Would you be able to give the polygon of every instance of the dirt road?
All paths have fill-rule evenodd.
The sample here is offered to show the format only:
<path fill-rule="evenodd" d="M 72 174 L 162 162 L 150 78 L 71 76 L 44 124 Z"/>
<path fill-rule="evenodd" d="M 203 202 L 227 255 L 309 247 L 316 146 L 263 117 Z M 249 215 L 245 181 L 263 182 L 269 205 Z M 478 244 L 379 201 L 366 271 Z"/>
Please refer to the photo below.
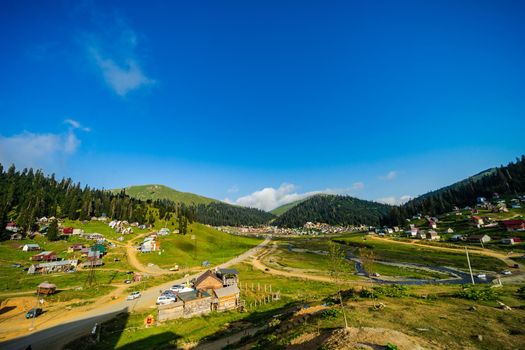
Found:
<path fill-rule="evenodd" d="M 159 290 L 163 290 L 167 289 L 173 285 L 183 283 L 187 279 L 177 279 L 148 289 L 143 292 L 142 297 L 133 301 L 129 301 L 123 300 L 123 297 L 113 301 L 107 300 L 112 298 L 109 296 L 103 298 L 108 302 L 97 302 L 92 309 L 81 314 L 77 313 L 71 314 L 64 312 L 64 316 L 57 320 L 51 320 L 44 325 L 36 325 L 37 330 L 27 331 L 28 335 L 0 343 L 1 350 L 15 350 L 24 349 L 31 344 L 33 350 L 48 350 L 61 349 L 64 345 L 77 338 L 90 332 L 95 323 L 101 323 L 110 319 L 120 312 L 129 312 L 135 310 L 156 310 L 155 302 L 159 294 Z M 267 238 L 257 246 L 234 258 L 216 267 L 223 268 L 231 266 L 250 258 L 262 248 L 266 246 L 270 240 Z M 195 278 L 199 274 L 194 274 L 188 278 Z"/>

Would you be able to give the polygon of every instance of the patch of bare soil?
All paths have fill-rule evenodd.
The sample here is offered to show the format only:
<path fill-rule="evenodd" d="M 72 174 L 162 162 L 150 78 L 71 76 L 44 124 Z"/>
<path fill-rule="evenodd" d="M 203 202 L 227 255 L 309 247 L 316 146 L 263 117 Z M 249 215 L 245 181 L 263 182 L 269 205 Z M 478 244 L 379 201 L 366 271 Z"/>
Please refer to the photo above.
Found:
<path fill-rule="evenodd" d="M 323 332 L 319 334 L 312 333 L 303 335 L 295 339 L 288 349 L 316 349 L 323 346 L 329 349 L 345 350 L 358 349 L 374 350 L 385 349 L 387 344 L 395 345 L 400 350 L 421 350 L 428 349 L 432 350 L 440 348 L 422 339 L 399 332 L 394 330 L 382 328 L 352 328 L 345 329 L 338 329 L 331 332 Z"/>

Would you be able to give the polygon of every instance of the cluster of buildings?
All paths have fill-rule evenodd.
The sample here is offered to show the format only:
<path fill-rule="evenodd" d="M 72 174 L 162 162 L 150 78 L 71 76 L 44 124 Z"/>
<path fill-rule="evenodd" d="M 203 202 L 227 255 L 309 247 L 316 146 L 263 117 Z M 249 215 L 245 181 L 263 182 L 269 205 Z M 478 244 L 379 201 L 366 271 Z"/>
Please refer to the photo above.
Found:
<path fill-rule="evenodd" d="M 207 314 L 213 311 L 225 311 L 235 309 L 240 306 L 240 291 L 238 287 L 238 271 L 234 269 L 218 269 L 207 271 L 198 277 L 193 283 L 193 289 L 190 291 L 178 293 L 174 302 L 167 304 L 158 306 L 158 320 L 163 321 L 180 318 L 187 318 Z"/>
<path fill-rule="evenodd" d="M 68 253 L 79 253 L 79 254 L 83 261 L 81 262 L 78 258 L 62 260 L 55 251 L 42 251 L 41 247 L 37 244 L 31 243 L 22 245 L 21 249 L 26 252 L 39 252 L 29 258 L 32 263 L 28 269 L 28 274 L 42 274 L 62 272 L 75 272 L 78 266 L 83 268 L 100 266 L 103 265 L 102 257 L 107 253 L 107 249 L 105 245 L 98 243 L 92 245 L 88 247 L 81 244 L 73 244 L 68 249 Z"/>

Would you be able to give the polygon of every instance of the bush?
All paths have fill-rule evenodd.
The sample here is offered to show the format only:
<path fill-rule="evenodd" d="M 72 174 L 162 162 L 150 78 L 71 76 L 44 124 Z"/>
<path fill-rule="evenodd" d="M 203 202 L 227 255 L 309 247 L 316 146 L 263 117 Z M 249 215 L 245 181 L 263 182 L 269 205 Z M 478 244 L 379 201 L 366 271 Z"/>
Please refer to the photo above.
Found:
<path fill-rule="evenodd" d="M 386 350 L 398 350 L 398 347 L 396 345 L 389 343 L 386 346 Z"/>
<path fill-rule="evenodd" d="M 378 287 L 374 287 L 372 290 L 364 289 L 360 292 L 360 297 L 365 298 L 377 298 L 378 296 L 395 297 L 402 297 L 409 296 L 409 288 L 405 286 L 393 284 L 394 285 L 389 285 Z"/>
<path fill-rule="evenodd" d="M 402 297 L 409 296 L 409 289 L 407 286 L 394 284 L 380 287 L 373 288 L 378 295 L 383 295 L 389 297 Z"/>
<path fill-rule="evenodd" d="M 321 312 L 320 317 L 323 319 L 331 319 L 335 318 L 340 314 L 340 310 L 334 309 L 326 309 Z"/>
<path fill-rule="evenodd" d="M 375 293 L 375 289 L 371 290 L 366 289 L 362 289 L 359 295 L 363 298 L 377 298 L 378 296 L 376 292 Z"/>
<path fill-rule="evenodd" d="M 487 301 L 494 300 L 498 299 L 498 293 L 493 289 L 488 286 L 462 286 L 461 290 L 456 293 L 455 296 L 460 298 L 477 301 Z"/>

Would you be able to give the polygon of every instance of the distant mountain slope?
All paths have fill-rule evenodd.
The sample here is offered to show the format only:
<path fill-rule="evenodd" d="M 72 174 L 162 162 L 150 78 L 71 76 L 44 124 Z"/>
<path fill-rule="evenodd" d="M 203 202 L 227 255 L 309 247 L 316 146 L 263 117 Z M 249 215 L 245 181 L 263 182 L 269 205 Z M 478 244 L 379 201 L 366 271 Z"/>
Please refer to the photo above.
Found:
<path fill-rule="evenodd" d="M 307 222 L 320 222 L 335 225 L 357 225 L 361 224 L 370 225 L 379 225 L 388 214 L 391 207 L 387 205 L 379 203 L 363 200 L 348 196 L 332 195 L 321 194 L 313 196 L 307 199 L 285 212 L 273 222 L 275 225 L 285 227 L 298 227 L 302 226 Z"/>
<path fill-rule="evenodd" d="M 425 194 L 413 199 L 399 207 L 393 207 L 387 222 L 391 224 L 401 224 L 405 219 L 417 214 L 438 215 L 452 210 L 454 206 L 463 207 L 475 204 L 477 197 L 482 197 L 491 198 L 494 192 L 501 195 L 510 194 L 514 195 L 525 192 L 525 155 L 515 161 L 503 166 L 487 170 L 451 185 Z"/>
<path fill-rule="evenodd" d="M 163 185 L 150 184 L 146 185 L 131 186 L 124 188 L 126 194 L 133 198 L 144 200 L 152 200 L 165 199 L 188 205 L 195 204 L 208 204 L 220 201 L 213 199 L 187 192 L 182 192 Z M 119 193 L 122 189 L 114 189 L 110 191 L 114 193 Z"/>
<path fill-rule="evenodd" d="M 485 177 L 494 174 L 497 170 L 497 168 L 492 168 L 485 170 L 476 174 L 447 186 L 441 188 L 437 190 L 429 192 L 415 198 L 420 200 L 449 190 L 453 190 L 459 188 L 464 185 L 469 183 L 473 183 L 479 181 Z"/>
<path fill-rule="evenodd" d="M 274 209 L 269 212 L 277 216 L 281 216 L 283 214 L 287 211 L 301 203 L 311 197 L 307 197 L 287 204 L 285 204 Z"/>
<path fill-rule="evenodd" d="M 202 223 L 217 226 L 254 226 L 265 225 L 276 217 L 272 214 L 262 210 L 254 208 L 243 207 L 221 202 L 213 202 L 215 203 L 201 204 L 194 207 L 196 220 Z"/>

